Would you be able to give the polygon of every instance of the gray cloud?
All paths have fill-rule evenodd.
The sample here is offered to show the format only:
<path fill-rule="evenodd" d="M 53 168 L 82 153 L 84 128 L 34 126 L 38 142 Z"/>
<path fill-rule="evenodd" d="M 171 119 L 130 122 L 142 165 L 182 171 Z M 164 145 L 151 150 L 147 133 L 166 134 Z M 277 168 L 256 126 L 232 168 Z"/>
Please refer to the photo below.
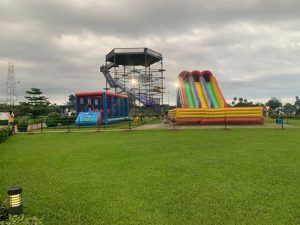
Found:
<path fill-rule="evenodd" d="M 245 97 L 249 100 L 266 99 L 273 96 L 292 100 L 295 95 L 299 95 L 300 51 L 299 15 L 300 2 L 295 0 L 269 0 L 264 1 L 254 0 L 245 1 L 229 0 L 225 1 L 217 0 L 206 1 L 186 0 L 160 1 L 156 0 L 150 1 L 131 0 L 115 1 L 78 0 L 68 1 L 56 0 L 47 2 L 35 0 L 1 0 L 0 5 L 0 58 L 1 92 L 3 88 L 7 71 L 7 61 L 14 61 L 17 79 L 21 81 L 18 87 L 20 96 L 32 86 L 41 88 L 51 101 L 64 102 L 64 95 L 80 91 L 96 90 L 104 87 L 104 79 L 98 68 L 104 61 L 105 55 L 114 47 L 138 47 L 145 46 L 162 53 L 164 57 L 166 83 L 170 96 L 170 102 L 175 103 L 175 88 L 173 84 L 181 70 L 208 69 L 213 71 L 227 100 L 237 96 Z"/>

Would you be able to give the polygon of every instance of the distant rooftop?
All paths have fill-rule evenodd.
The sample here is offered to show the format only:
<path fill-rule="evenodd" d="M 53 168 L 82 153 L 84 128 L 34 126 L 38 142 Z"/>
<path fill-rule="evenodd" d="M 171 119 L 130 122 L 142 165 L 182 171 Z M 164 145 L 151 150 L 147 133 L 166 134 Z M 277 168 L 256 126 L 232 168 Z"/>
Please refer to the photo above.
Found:
<path fill-rule="evenodd" d="M 117 65 L 134 66 L 149 66 L 153 64 L 162 60 L 162 54 L 159 53 L 147 48 L 114 48 L 111 52 L 106 55 L 106 61 L 114 63 Z"/>

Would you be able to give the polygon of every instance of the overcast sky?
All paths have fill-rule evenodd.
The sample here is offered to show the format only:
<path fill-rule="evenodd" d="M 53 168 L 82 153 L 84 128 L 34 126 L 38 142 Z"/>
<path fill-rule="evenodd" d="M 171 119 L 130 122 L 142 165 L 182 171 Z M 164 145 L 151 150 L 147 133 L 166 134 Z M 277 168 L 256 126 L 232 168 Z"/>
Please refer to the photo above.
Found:
<path fill-rule="evenodd" d="M 277 97 L 284 101 L 294 102 L 294 97 L 300 93 L 300 1 L 294 0 L 186 0 L 108 0 L 53 0 L 49 1 L 33 0 L 0 0 L 0 81 L 2 94 L 5 87 L 8 60 L 14 62 L 16 80 L 21 81 L 17 86 L 19 97 L 23 96 L 27 90 L 33 87 L 41 88 L 45 95 L 53 102 L 64 103 L 66 95 L 80 91 L 91 91 L 103 89 L 105 81 L 103 75 L 99 71 L 99 66 L 104 63 L 105 56 L 111 49 L 119 47 L 147 47 L 163 54 L 167 89 L 170 93 L 170 103 L 175 103 L 175 90 L 174 83 L 181 70 L 210 69 L 215 76 L 226 99 L 230 100 L 234 97 L 242 97 L 255 101 L 263 101 L 272 97 Z"/>

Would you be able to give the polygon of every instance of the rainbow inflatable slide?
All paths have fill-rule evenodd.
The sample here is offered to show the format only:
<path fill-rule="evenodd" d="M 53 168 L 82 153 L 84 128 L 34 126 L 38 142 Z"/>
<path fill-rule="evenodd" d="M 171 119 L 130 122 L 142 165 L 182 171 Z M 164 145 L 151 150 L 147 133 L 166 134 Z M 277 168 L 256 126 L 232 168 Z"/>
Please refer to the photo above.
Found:
<path fill-rule="evenodd" d="M 178 83 L 179 85 L 177 97 L 177 108 L 169 111 L 167 117 L 177 124 L 225 124 L 223 123 L 232 124 L 261 124 L 264 122 L 263 115 L 263 111 L 262 107 L 229 107 L 226 102 L 218 85 L 217 81 L 211 72 L 207 70 L 201 72 L 196 70 L 191 72 L 185 71 L 181 72 L 178 77 Z"/>

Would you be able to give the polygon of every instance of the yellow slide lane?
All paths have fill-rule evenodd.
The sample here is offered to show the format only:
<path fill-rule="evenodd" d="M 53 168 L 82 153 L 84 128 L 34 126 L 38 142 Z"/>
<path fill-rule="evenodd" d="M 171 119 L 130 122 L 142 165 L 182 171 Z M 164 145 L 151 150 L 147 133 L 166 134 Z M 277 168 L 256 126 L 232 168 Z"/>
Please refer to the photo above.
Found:
<path fill-rule="evenodd" d="M 202 108 L 208 108 L 207 105 L 206 99 L 203 93 L 202 86 L 201 88 L 200 82 L 195 82 L 195 86 L 199 97 L 200 99 Z"/>
<path fill-rule="evenodd" d="M 222 95 L 218 89 L 217 86 L 216 79 L 215 81 L 214 77 L 211 77 L 211 80 L 210 80 L 212 84 L 213 89 L 215 93 L 216 97 L 220 107 L 223 108 L 224 106 L 224 102 L 222 96 Z"/>

